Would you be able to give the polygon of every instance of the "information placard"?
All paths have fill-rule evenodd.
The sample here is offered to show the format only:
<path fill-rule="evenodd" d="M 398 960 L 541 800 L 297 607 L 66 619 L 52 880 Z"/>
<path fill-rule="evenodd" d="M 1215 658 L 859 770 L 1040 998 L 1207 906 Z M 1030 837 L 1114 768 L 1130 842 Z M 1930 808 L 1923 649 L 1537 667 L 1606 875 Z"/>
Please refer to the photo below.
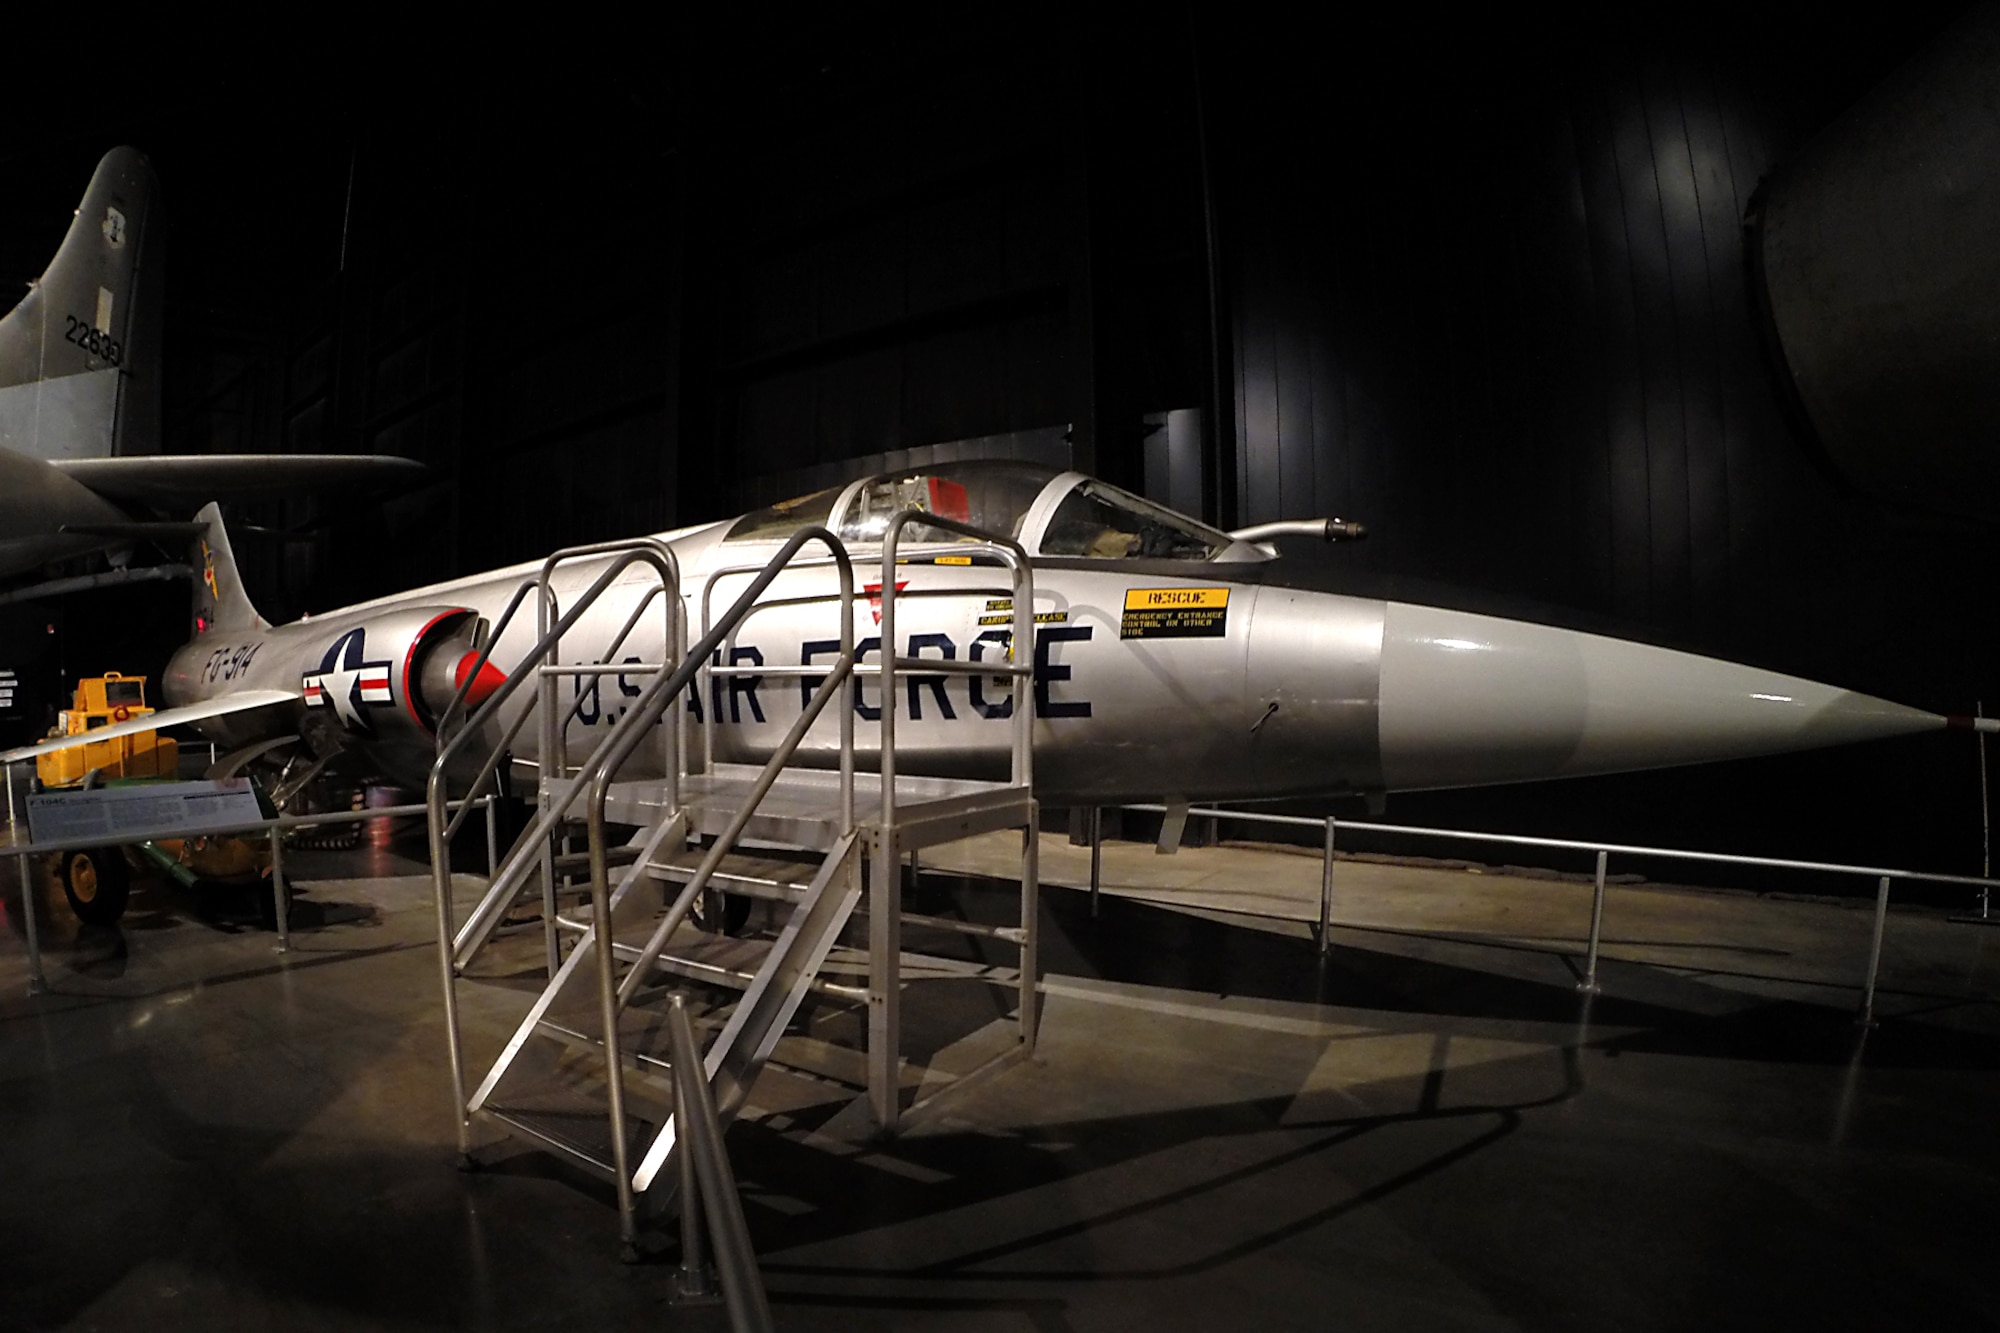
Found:
<path fill-rule="evenodd" d="M 129 786 L 36 793 L 26 798 L 31 837 L 38 844 L 83 846 L 145 840 L 157 836 L 176 836 L 255 822 L 263 818 L 254 786 L 245 778 L 141 784 Z"/>

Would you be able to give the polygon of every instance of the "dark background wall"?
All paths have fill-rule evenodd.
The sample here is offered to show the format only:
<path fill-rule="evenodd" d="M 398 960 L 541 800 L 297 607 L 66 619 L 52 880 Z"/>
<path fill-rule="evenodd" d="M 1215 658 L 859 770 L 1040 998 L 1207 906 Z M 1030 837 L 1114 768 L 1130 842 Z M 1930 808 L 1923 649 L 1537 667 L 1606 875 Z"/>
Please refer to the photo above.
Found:
<path fill-rule="evenodd" d="M 284 616 L 597 538 L 717 517 L 739 510 L 762 477 L 938 441 L 1067 424 L 1078 465 L 1139 488 L 1148 413 L 1205 409 L 1206 511 L 1226 524 L 1336 512 L 1371 525 L 1366 545 L 1287 554 L 1324 585 L 1552 620 L 1768 665 L 1947 711 L 2000 702 L 2000 646 L 1972 596 L 1996 549 L 1991 527 L 1889 508 L 1850 493 L 1816 465 L 1763 356 L 1740 228 L 1751 193 L 1800 143 L 1958 17 L 1957 6 L 1911 6 L 1846 25 L 1736 9 L 1593 21 L 1346 20 L 1310 39 L 1274 9 L 1192 2 L 1130 25 L 1035 6 L 952 16 L 866 7 L 812 20 L 680 31 L 639 51 L 609 35 L 588 63 L 428 52 L 274 73 L 177 69 L 105 101 L 32 111 L 1 148 L 0 291 L 41 271 L 100 152 L 121 141 L 148 151 L 164 182 L 169 227 L 165 439 L 174 451 L 338 449 L 404 453 L 434 466 L 429 487 L 367 507 L 305 499 L 245 515 L 267 612 Z M 1976 869 L 1977 778 L 1972 747 L 1943 738 L 1669 775 L 1396 799 L 1392 817 Z M 71 674 L 163 658 L 177 617 L 151 594 L 59 608 Z"/>

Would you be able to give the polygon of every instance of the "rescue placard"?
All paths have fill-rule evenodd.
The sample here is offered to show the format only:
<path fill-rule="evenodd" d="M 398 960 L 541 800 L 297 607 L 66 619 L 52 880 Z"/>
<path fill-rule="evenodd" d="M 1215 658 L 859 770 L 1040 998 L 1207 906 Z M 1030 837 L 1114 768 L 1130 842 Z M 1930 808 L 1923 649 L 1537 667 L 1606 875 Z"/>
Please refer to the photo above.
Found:
<path fill-rule="evenodd" d="M 1221 637 L 1225 636 L 1229 588 L 1182 588 L 1128 589 L 1125 595 L 1120 634 L 1121 639 L 1197 637 Z"/>

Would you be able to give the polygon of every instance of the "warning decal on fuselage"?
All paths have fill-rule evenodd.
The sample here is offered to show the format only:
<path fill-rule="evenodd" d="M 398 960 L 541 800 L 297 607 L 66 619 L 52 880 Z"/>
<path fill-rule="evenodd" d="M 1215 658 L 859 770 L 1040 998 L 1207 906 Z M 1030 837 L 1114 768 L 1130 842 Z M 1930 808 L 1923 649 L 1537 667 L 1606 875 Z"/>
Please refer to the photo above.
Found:
<path fill-rule="evenodd" d="M 1012 610 L 1013 602 L 1011 598 L 993 598 L 985 601 L 985 613 L 976 618 L 980 626 L 1011 626 L 1013 622 Z M 1033 622 L 1039 625 L 1068 623 L 1069 616 L 1067 610 L 1053 610 L 1034 613 Z"/>
<path fill-rule="evenodd" d="M 1205 637 L 1223 637 L 1226 633 L 1229 588 L 1182 588 L 1130 589 L 1126 591 L 1120 630 L 1121 639 Z"/>

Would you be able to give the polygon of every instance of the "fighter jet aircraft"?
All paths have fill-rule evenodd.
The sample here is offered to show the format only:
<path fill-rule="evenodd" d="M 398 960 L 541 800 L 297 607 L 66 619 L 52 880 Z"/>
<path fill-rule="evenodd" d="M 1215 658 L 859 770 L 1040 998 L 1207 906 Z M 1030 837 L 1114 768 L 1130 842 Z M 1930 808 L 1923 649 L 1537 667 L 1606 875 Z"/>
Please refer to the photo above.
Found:
<path fill-rule="evenodd" d="M 1005 774 L 1014 709 L 1031 707 L 1035 791 L 1050 803 L 1099 804 L 1148 799 L 1236 799 L 1484 785 L 1731 759 L 1972 723 L 1748 666 L 1544 625 L 1294 587 L 1264 530 L 1223 533 L 1080 473 L 986 461 L 885 474 L 658 539 L 679 564 L 681 612 L 693 641 L 791 535 L 810 524 L 836 532 L 856 560 L 857 742 L 868 763 L 884 706 L 895 708 L 897 771 L 972 778 Z M 269 626 L 245 597 L 217 510 L 203 510 L 193 637 L 166 670 L 167 708 L 147 724 L 189 721 L 241 755 L 284 746 L 420 785 L 436 752 L 434 730 L 462 685 L 474 707 L 524 664 L 535 637 L 532 616 L 518 616 L 488 645 L 489 629 L 540 562 L 447 582 L 283 626 Z M 687 714 L 721 761 L 763 759 L 775 747 L 840 649 L 837 575 L 826 563 L 786 572 L 714 652 L 719 672 L 686 697 Z M 564 708 L 569 752 L 581 755 L 635 702 L 665 654 L 664 618 L 640 613 L 653 584 L 636 569 L 618 577 L 562 639 L 561 662 L 633 664 L 631 673 L 569 678 Z M 1018 541 L 1033 568 L 1032 642 L 1019 643 L 1007 585 L 960 531 L 921 521 L 932 516 Z M 1032 663 L 1031 678 L 907 670 L 889 701 L 870 672 L 892 619 L 895 655 L 917 662 Z M 913 509 L 889 617 L 882 614 L 880 546 L 891 518 Z M 560 611 L 608 565 L 602 554 L 564 564 L 552 579 Z M 832 709 L 806 735 L 807 762 L 836 763 L 837 725 Z M 534 761 L 536 727 L 522 730 L 516 757 Z M 534 691 L 520 690 L 507 707 L 528 708 Z"/>
<path fill-rule="evenodd" d="M 425 475 L 422 466 L 408 459 L 344 455 L 157 455 L 160 396 L 160 236 L 155 175 L 143 154 L 122 146 L 101 159 L 62 244 L 44 274 L 0 323 L 0 576 L 21 574 L 58 560 L 148 539 L 187 540 L 189 524 L 152 519 L 150 507 L 170 506 L 179 513 L 216 495 L 247 498 L 324 488 L 377 489 L 409 484 Z M 8 599 L 69 590 L 67 581 L 10 591 Z"/>

